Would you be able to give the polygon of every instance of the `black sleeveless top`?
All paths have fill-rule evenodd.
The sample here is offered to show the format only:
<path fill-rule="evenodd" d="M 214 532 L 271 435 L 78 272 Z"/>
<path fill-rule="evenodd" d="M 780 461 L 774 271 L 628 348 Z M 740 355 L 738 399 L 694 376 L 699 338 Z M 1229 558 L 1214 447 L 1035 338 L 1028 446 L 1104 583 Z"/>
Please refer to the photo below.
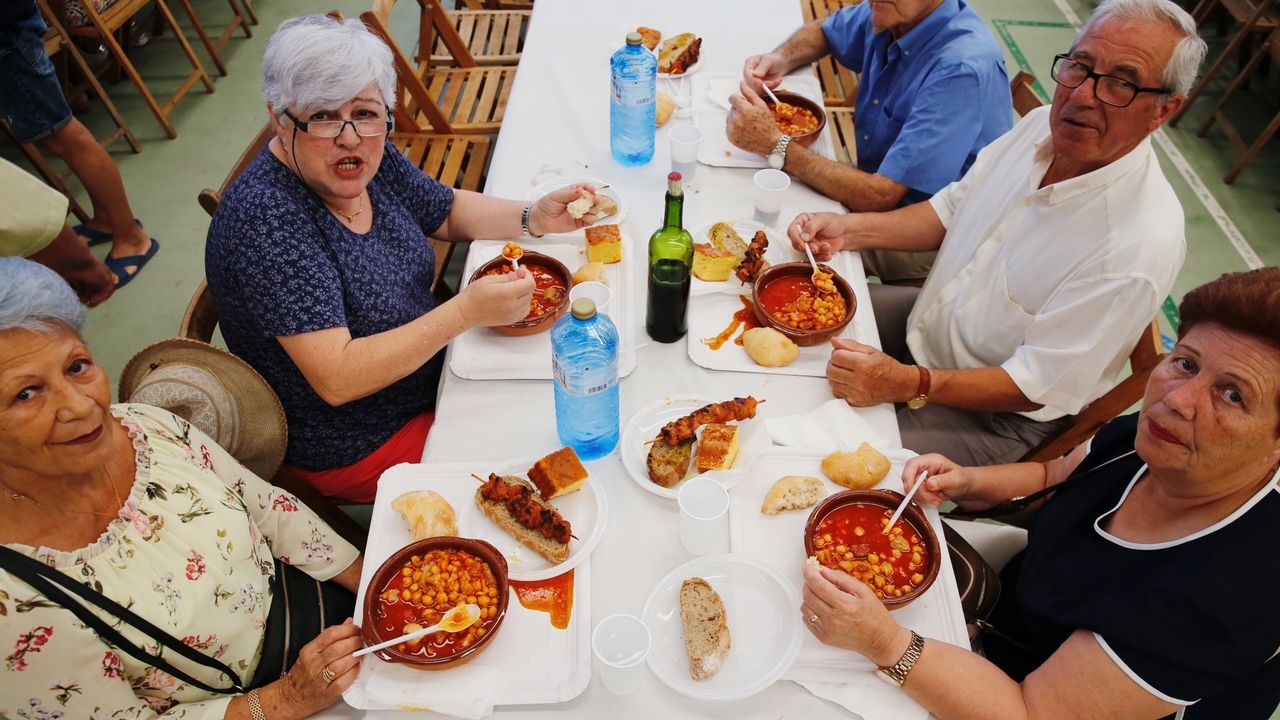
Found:
<path fill-rule="evenodd" d="M 1085 460 L 1038 513 L 1030 529 L 1028 547 L 1002 573 L 1006 591 L 993 618 L 995 626 L 1031 648 L 1038 657 L 1021 656 L 997 640 L 988 656 L 1019 679 L 1055 651 L 1076 628 L 1092 631 L 1104 650 L 1131 679 L 1165 701 L 1185 706 L 1180 718 L 1268 719 L 1280 701 L 1280 660 L 1273 659 L 1280 647 L 1280 542 L 1280 492 L 1275 478 L 1235 512 L 1217 524 L 1176 541 L 1139 545 L 1111 536 L 1102 529 L 1103 521 L 1121 504 L 1147 466 L 1133 451 L 1139 415 L 1122 416 L 1098 431 Z M 1115 458 L 1121 458 L 1091 477 L 1078 476 Z"/>

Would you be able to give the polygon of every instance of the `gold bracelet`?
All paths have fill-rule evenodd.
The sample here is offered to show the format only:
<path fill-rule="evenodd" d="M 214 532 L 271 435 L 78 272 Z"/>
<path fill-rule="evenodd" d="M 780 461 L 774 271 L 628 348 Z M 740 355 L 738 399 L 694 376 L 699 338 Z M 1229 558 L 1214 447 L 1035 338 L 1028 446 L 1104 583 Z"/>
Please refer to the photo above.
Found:
<path fill-rule="evenodd" d="M 259 690 L 255 688 L 246 693 L 245 697 L 248 703 L 250 715 L 253 720 L 267 720 L 265 714 L 262 709 L 259 696 Z"/>

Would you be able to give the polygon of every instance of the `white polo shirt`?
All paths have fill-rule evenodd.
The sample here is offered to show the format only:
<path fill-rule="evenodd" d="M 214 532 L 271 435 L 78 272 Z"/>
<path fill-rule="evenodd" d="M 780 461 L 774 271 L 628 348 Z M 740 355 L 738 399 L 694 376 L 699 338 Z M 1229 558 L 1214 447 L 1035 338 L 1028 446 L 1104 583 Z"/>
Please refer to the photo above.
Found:
<path fill-rule="evenodd" d="M 982 150 L 968 173 L 929 200 L 947 231 L 936 260 L 908 319 L 907 342 L 915 361 L 927 367 L 966 369 L 1002 367 L 1026 396 L 1045 407 L 1022 415 L 1035 420 L 1049 420 L 1075 413 L 1111 388 L 1118 380 L 1137 338 L 1168 294 L 1186 255 L 1182 206 L 1162 172 L 1149 138 L 1118 160 L 1096 171 L 1042 188 L 1038 187 L 1053 158 L 1048 105 L 1029 113 L 1011 131 Z"/>

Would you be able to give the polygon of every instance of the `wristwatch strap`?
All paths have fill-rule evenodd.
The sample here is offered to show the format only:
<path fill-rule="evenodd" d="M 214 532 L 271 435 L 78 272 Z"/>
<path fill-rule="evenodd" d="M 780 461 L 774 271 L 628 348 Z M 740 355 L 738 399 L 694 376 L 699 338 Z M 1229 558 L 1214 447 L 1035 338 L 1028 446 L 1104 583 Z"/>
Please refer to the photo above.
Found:
<path fill-rule="evenodd" d="M 792 140 L 791 136 L 784 134 L 783 133 L 773 148 L 770 153 L 771 156 L 775 155 L 780 158 L 779 168 L 785 165 L 785 160 L 787 151 Z"/>
<path fill-rule="evenodd" d="M 524 234 L 533 237 L 541 237 L 541 235 L 536 235 L 531 232 L 529 225 L 529 219 L 531 211 L 535 205 L 534 201 L 528 201 L 524 207 L 521 216 L 521 229 Z"/>
<path fill-rule="evenodd" d="M 921 409 L 927 405 L 931 382 L 931 377 L 928 369 L 920 365 L 916 365 L 919 375 L 919 379 L 917 389 L 915 395 L 908 400 L 908 407 L 913 410 Z"/>
<path fill-rule="evenodd" d="M 878 674 L 883 678 L 899 687 L 903 685 L 908 675 L 921 656 L 924 645 L 924 638 L 913 630 L 911 634 L 911 641 L 901 658 L 892 667 L 878 667 Z"/>
<path fill-rule="evenodd" d="M 245 696 L 248 703 L 250 714 L 252 720 L 266 720 L 266 716 L 262 709 L 259 696 L 259 690 L 256 688 L 249 691 Z"/>

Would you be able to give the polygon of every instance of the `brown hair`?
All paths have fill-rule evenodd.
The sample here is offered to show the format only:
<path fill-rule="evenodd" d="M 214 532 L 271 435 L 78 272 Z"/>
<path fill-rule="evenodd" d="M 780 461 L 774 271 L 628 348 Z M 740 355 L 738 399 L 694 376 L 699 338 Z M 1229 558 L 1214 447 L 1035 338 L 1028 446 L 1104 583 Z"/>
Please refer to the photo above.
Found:
<path fill-rule="evenodd" d="M 1227 273 L 1212 281 L 1196 288 L 1185 295 L 1179 307 L 1181 319 L 1177 338 L 1182 339 L 1191 328 L 1202 322 L 1213 322 L 1229 330 L 1256 338 L 1280 350 L 1280 267 L 1271 266 L 1245 272 Z"/>

